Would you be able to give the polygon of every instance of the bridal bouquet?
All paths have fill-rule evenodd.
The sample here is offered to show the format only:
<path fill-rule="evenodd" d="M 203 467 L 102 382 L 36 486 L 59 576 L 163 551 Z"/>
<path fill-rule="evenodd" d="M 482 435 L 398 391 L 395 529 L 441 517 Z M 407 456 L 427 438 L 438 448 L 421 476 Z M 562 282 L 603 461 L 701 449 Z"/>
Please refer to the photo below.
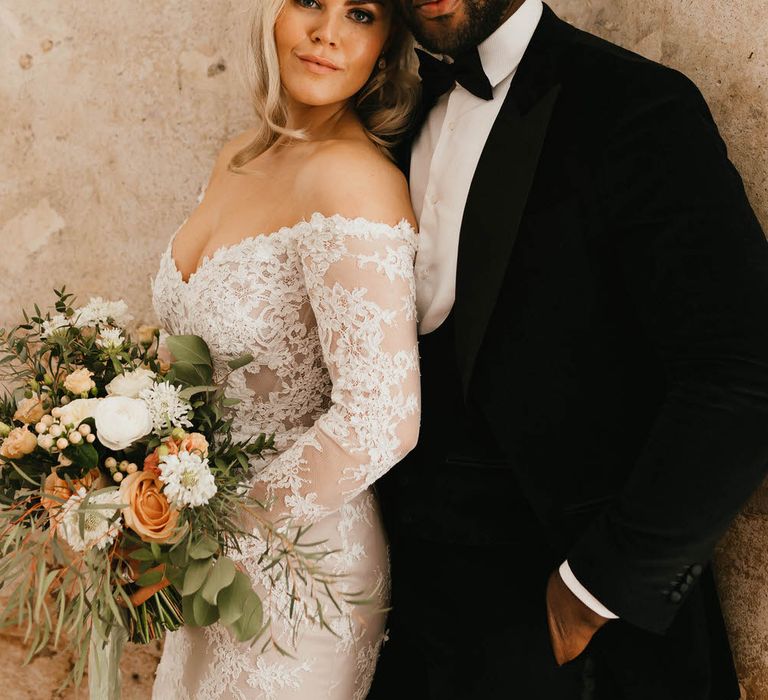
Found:
<path fill-rule="evenodd" d="M 219 621 L 240 641 L 256 640 L 265 629 L 260 598 L 229 554 L 238 549 L 237 538 L 250 536 L 239 523 L 243 508 L 258 518 L 257 504 L 249 504 L 246 483 L 251 459 L 272 447 L 272 439 L 263 434 L 238 442 L 233 439 L 226 409 L 239 401 L 225 397 L 221 383 L 214 384 L 211 356 L 204 341 L 196 336 L 167 336 L 167 353 L 159 352 L 160 329 L 142 326 L 134 342 L 125 327 L 130 320 L 125 303 L 94 298 L 84 307 L 72 308 L 70 294 L 56 290 L 55 314 L 24 314 L 24 323 L 8 331 L 0 328 L 0 379 L 17 384 L 15 392 L 0 399 L 0 579 L 4 596 L 0 627 L 19 625 L 25 628 L 31 657 L 63 638 L 78 651 L 73 677 L 79 683 L 89 654 L 91 697 L 114 697 L 120 681 L 116 669 L 123 640 L 146 643 L 183 624 L 203 626 Z M 297 539 L 264 552 L 265 571 L 293 556 L 296 569 L 319 575 L 320 556 L 303 549 Z M 243 366 L 253 359 L 248 355 L 229 361 L 230 371 Z"/>

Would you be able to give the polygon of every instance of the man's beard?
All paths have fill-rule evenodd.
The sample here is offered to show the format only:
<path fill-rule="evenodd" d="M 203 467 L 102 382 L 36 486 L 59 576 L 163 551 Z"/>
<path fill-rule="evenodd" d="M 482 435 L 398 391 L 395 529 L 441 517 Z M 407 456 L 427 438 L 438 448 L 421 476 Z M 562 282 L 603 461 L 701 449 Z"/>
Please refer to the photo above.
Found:
<path fill-rule="evenodd" d="M 463 0 L 466 21 L 454 30 L 446 28 L 440 31 L 440 19 L 432 20 L 428 23 L 420 18 L 411 0 L 405 0 L 401 4 L 408 25 L 417 41 L 430 52 L 457 56 L 479 44 L 496 30 L 505 14 L 514 0 Z M 435 27 L 437 31 L 427 33 L 423 30 L 426 25 Z"/>

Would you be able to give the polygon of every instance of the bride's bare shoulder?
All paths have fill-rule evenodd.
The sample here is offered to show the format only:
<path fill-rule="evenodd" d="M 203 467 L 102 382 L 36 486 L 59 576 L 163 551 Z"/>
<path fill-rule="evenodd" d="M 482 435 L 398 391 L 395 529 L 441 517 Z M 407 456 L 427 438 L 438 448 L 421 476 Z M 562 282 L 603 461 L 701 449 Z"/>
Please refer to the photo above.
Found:
<path fill-rule="evenodd" d="M 350 218 L 361 217 L 394 225 L 405 218 L 416 228 L 415 217 L 412 210 L 407 182 L 400 169 L 371 143 L 357 139 L 337 139 L 322 142 L 309 153 L 297 178 L 298 191 L 312 202 L 311 208 L 326 215 L 339 214 Z"/>

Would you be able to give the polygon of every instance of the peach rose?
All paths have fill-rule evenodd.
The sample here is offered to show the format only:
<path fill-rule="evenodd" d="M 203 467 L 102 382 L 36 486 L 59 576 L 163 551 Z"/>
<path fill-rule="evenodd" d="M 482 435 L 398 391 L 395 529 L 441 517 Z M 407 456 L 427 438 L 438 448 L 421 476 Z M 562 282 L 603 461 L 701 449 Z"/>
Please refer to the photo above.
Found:
<path fill-rule="evenodd" d="M 179 445 L 179 451 L 185 451 L 192 452 L 199 451 L 202 458 L 207 456 L 209 446 L 205 436 L 199 433 L 188 433 L 181 441 Z"/>
<path fill-rule="evenodd" d="M 18 459 L 34 451 L 37 446 L 37 439 L 35 435 L 25 427 L 14 428 L 3 441 L 0 447 L 0 456 L 9 459 Z"/>
<path fill-rule="evenodd" d="M 50 512 L 55 509 L 60 507 L 62 503 L 47 497 L 51 495 L 66 500 L 71 496 L 73 492 L 69 487 L 67 481 L 59 477 L 55 467 L 45 480 L 41 502 L 44 507 Z M 98 468 L 94 468 L 82 478 L 78 480 L 72 480 L 72 484 L 76 491 L 81 485 L 89 490 L 100 477 L 100 472 Z"/>
<path fill-rule="evenodd" d="M 60 507 L 64 504 L 47 496 L 54 496 L 65 501 L 73 494 L 65 480 L 60 478 L 54 470 L 45 479 L 41 504 L 50 512 Z"/>
<path fill-rule="evenodd" d="M 85 392 L 89 392 L 95 385 L 92 379 L 93 372 L 83 367 L 69 374 L 64 382 L 64 388 L 75 394 L 81 394 Z"/>
<path fill-rule="evenodd" d="M 178 510 L 171 506 L 162 491 L 162 483 L 153 471 L 137 471 L 124 478 L 120 486 L 120 494 L 122 502 L 130 504 L 122 510 L 125 522 L 143 541 L 160 543 L 169 541 L 173 537 L 179 514 Z"/>
<path fill-rule="evenodd" d="M 19 403 L 13 418 L 25 424 L 36 424 L 46 412 L 43 406 L 43 401 L 39 394 L 35 394 L 30 398 L 24 398 Z"/>

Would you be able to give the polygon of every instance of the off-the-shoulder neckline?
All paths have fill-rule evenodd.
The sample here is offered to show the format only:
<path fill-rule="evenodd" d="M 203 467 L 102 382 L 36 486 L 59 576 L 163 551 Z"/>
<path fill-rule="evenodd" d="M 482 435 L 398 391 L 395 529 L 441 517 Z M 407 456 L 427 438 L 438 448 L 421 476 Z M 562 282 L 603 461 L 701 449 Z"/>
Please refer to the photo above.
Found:
<path fill-rule="evenodd" d="M 251 242 L 261 239 L 271 239 L 295 232 L 302 227 L 312 226 L 325 221 L 332 221 L 337 224 L 343 223 L 347 233 L 351 227 L 365 226 L 364 231 L 380 233 L 386 231 L 392 232 L 401 231 L 415 245 L 417 234 L 410 222 L 404 217 L 395 226 L 381 221 L 374 221 L 362 216 L 354 217 L 349 217 L 339 214 L 325 215 L 316 210 L 308 219 L 304 218 L 289 226 L 283 226 L 271 232 L 251 234 L 232 244 L 220 246 L 212 254 L 203 256 L 196 268 L 185 281 L 175 260 L 173 249 L 174 240 L 189 218 L 185 218 L 171 236 L 166 251 L 173 269 L 176 273 L 180 282 L 186 286 L 190 285 L 193 279 L 208 265 L 218 258 Z M 373 232 L 370 227 L 375 227 Z"/>

